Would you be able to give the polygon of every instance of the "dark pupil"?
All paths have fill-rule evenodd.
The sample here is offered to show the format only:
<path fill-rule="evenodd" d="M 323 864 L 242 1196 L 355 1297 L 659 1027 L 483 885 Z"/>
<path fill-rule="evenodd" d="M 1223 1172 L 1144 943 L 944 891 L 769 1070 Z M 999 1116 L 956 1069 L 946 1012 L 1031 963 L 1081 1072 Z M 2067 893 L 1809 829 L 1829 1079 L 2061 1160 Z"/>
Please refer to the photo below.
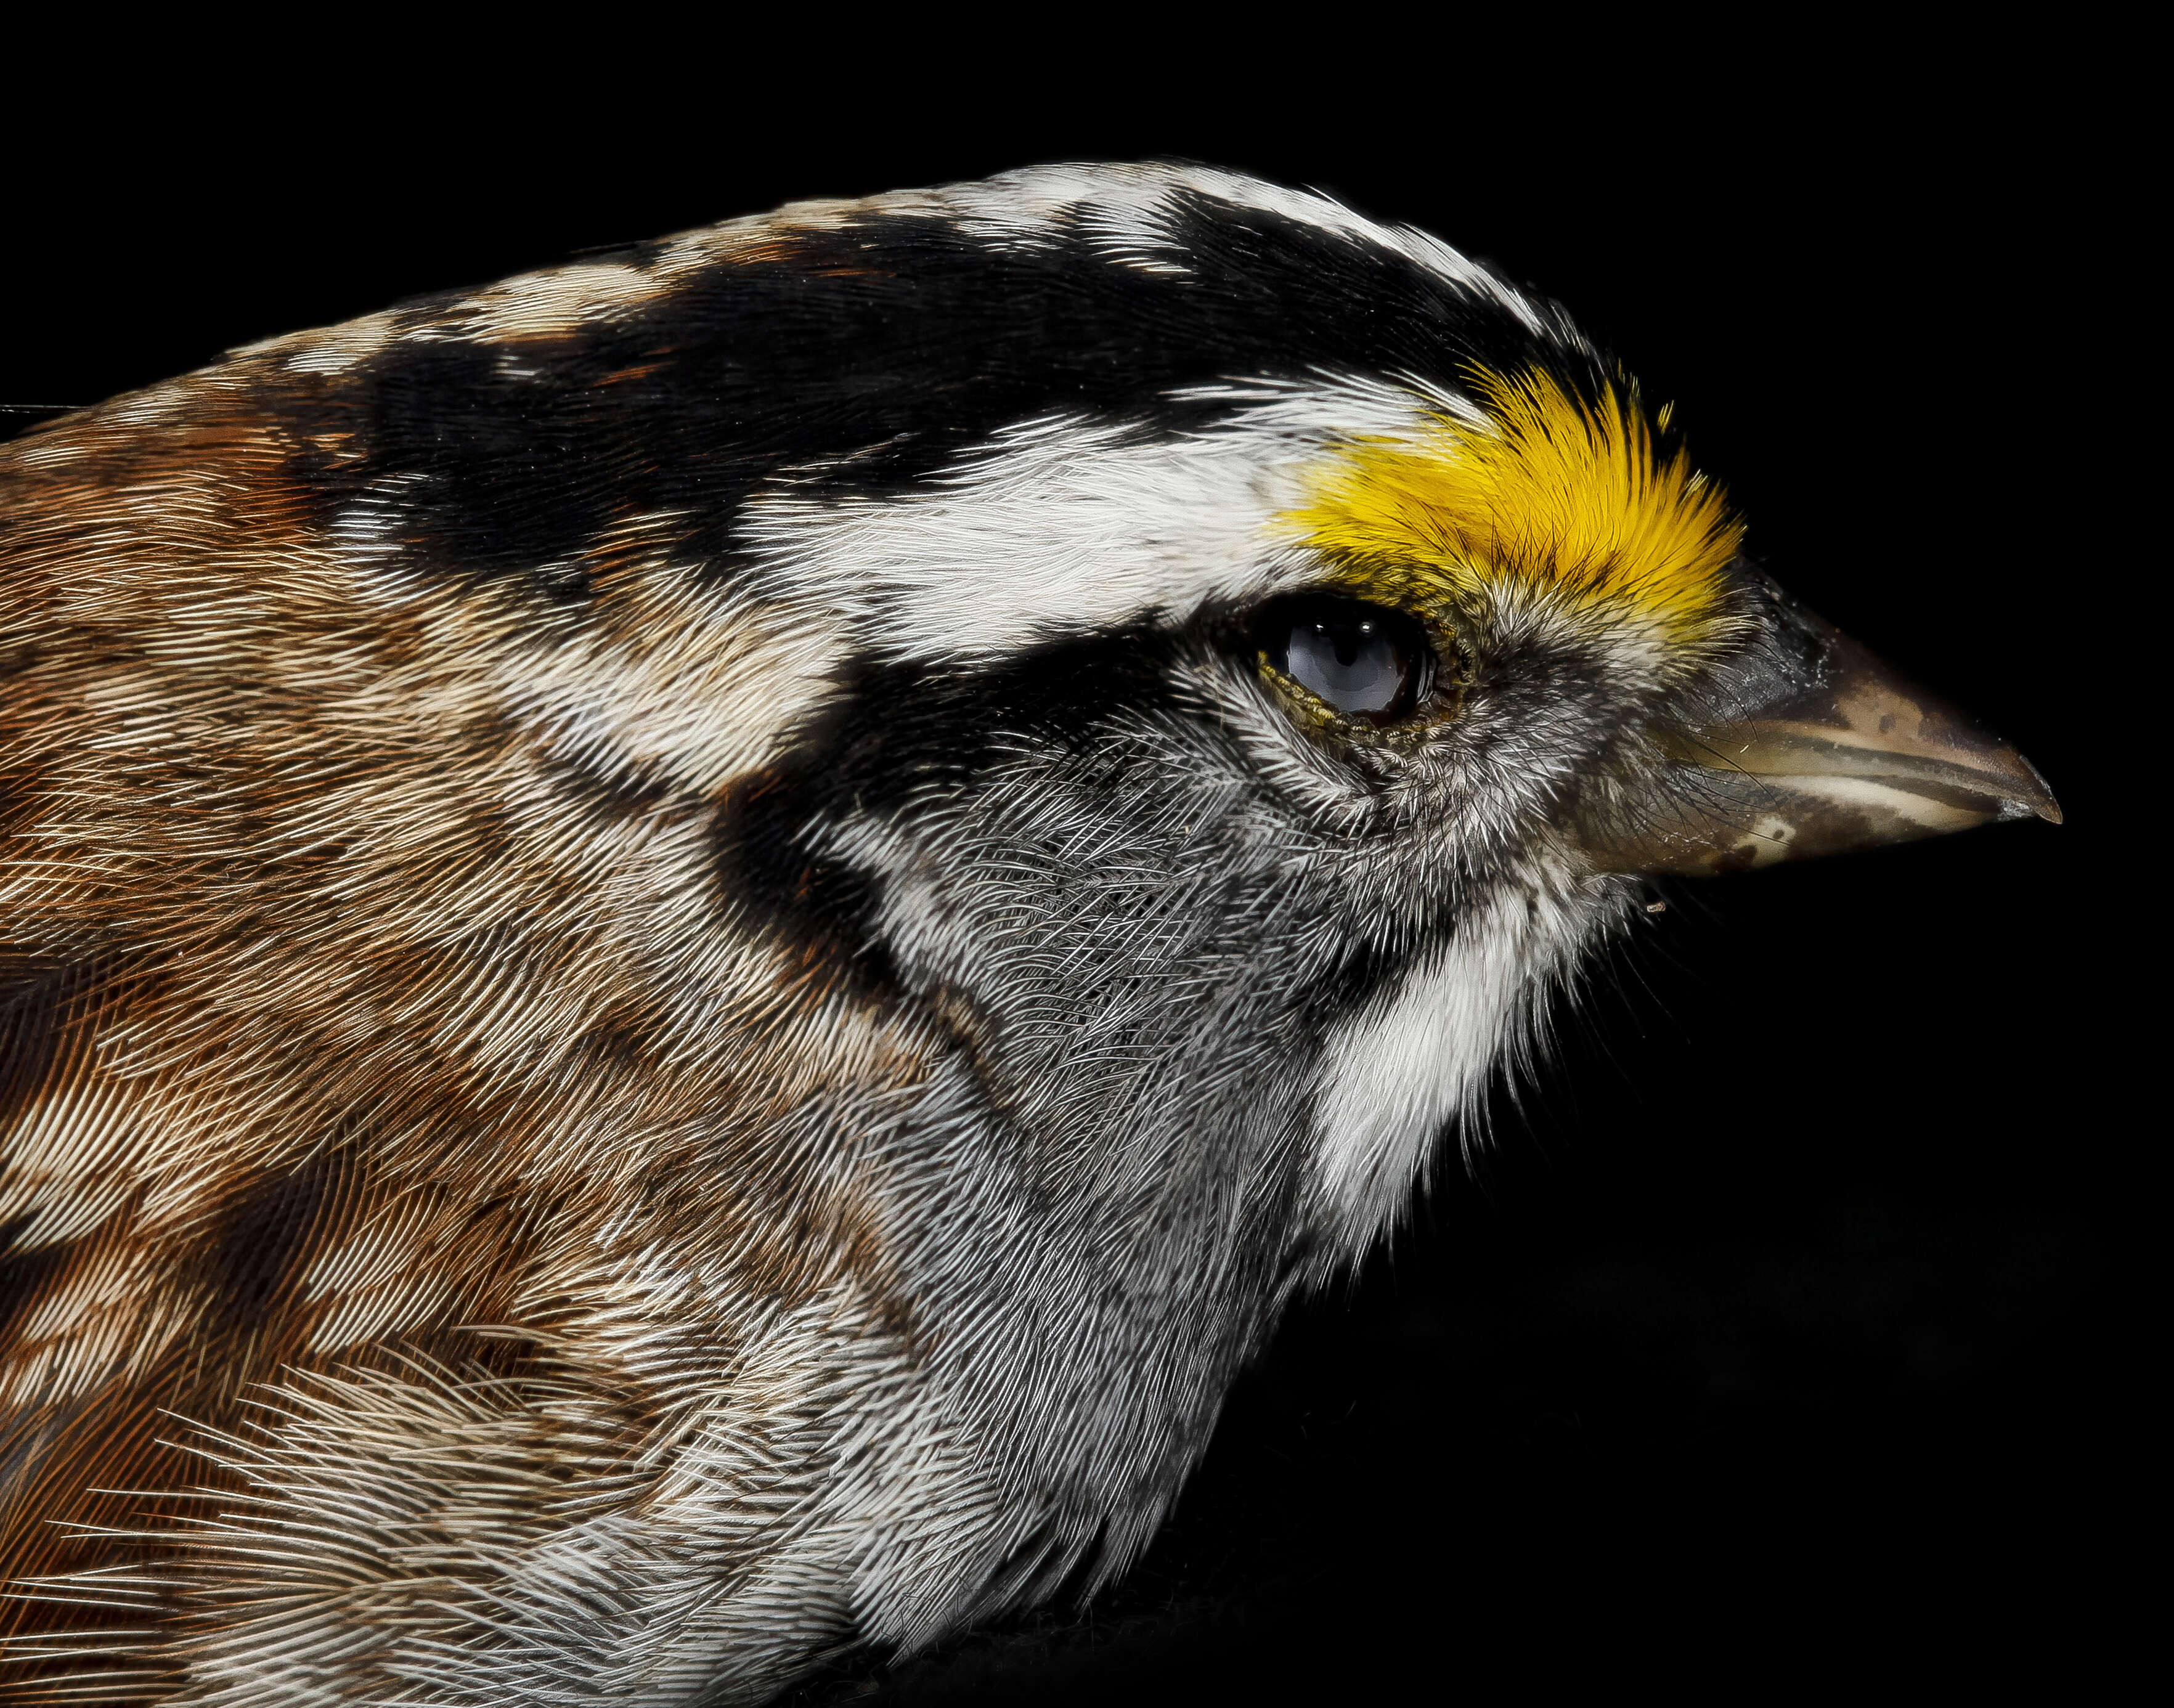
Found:
<path fill-rule="evenodd" d="M 1356 601 L 1311 597 L 1279 603 L 1264 613 L 1259 639 L 1271 662 L 1291 679 L 1339 711 L 1384 722 L 1408 715 L 1415 699 L 1425 642 L 1416 624 L 1398 612 Z"/>

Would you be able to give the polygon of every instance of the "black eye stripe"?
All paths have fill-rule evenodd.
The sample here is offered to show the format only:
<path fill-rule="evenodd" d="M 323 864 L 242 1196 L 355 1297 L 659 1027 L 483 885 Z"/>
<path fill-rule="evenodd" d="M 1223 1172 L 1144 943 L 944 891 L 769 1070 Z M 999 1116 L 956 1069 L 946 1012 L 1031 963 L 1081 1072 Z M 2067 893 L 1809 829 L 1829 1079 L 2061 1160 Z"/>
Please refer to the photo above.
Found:
<path fill-rule="evenodd" d="M 1390 608 L 1326 595 L 1304 595 L 1271 602 L 1257 612 L 1251 629 L 1254 645 L 1278 672 L 1340 714 L 1384 726 L 1412 716 L 1425 690 L 1433 652 L 1425 630 L 1415 619 Z"/>

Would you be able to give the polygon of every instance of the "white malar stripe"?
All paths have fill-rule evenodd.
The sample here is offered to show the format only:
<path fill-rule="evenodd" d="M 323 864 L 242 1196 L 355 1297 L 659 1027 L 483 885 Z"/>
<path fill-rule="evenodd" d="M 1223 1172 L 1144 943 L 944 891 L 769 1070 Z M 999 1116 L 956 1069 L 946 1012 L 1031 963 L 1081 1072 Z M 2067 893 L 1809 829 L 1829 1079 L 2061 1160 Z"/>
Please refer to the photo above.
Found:
<path fill-rule="evenodd" d="M 1039 642 L 1105 630 L 1147 614 L 1182 623 L 1209 600 L 1251 598 L 1305 581 L 1315 566 L 1275 530 L 1276 518 L 1304 501 L 1303 472 L 1328 444 L 1361 436 L 1399 436 L 1414 432 L 1426 404 L 1414 392 L 1355 381 L 1309 391 L 1263 392 L 1263 403 L 1211 431 L 1140 443 L 1133 425 L 1061 417 L 1019 424 L 911 496 L 828 498 L 787 485 L 751 499 L 739 533 L 776 591 L 839 613 L 875 654 L 895 661 L 973 662 L 1010 656 Z"/>
<path fill-rule="evenodd" d="M 1514 888 L 1466 916 L 1445 949 L 1413 967 L 1396 987 L 1339 1024 L 1328 1040 L 1317 1083 L 1313 1165 L 1317 1223 L 1337 1255 L 1355 1260 L 1398 1220 L 1435 1142 L 1453 1120 L 1474 1114 L 1495 1061 L 1530 1019 L 1551 977 L 1569 964 L 1593 927 L 1594 913 L 1562 897 Z"/>

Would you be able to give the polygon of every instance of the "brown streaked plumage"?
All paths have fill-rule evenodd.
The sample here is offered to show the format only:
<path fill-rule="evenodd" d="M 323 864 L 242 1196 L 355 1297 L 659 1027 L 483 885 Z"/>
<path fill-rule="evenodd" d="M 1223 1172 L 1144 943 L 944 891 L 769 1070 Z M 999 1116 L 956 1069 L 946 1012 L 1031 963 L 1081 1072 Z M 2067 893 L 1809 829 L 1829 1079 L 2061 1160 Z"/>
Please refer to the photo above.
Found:
<path fill-rule="evenodd" d="M 115 1557 L 100 1532 L 203 1515 L 197 1489 L 240 1490 L 198 1430 L 249 1436 L 251 1396 L 306 1377 L 350 1381 L 415 1361 L 500 1382 L 511 1412 L 537 1383 L 584 1393 L 607 1461 L 652 1451 L 671 1408 L 607 1352 L 619 1290 L 594 1274 L 646 1220 L 671 1225 L 678 1178 L 700 1165 L 667 1135 L 692 1122 L 709 1149 L 749 1133 L 748 1203 L 704 1193 L 701 1219 L 766 1301 L 787 1309 L 841 1281 L 868 1290 L 871 1314 L 899 1316 L 854 1210 L 759 1141 L 819 1075 L 881 1097 L 924 1072 L 921 1045 L 832 996 L 827 973 L 748 932 L 685 947 L 652 922 L 713 880 L 687 808 L 669 799 L 576 818 L 543 795 L 549 749 L 500 716 L 491 673 L 521 669 L 488 607 L 442 622 L 346 597 L 322 538 L 298 527 L 291 444 L 251 395 L 273 359 L 261 356 L 72 422 L 14 448 L 6 746 L 13 784 L 7 975 L 10 1080 L 8 1451 L 40 1467 L 12 1487 L 2 1536 L 14 1574 L 45 1579 Z M 668 695 L 736 663 L 746 692 L 745 649 L 674 637 L 639 581 L 639 519 L 595 554 L 593 633 Z M 820 1010 L 836 1048 L 819 1062 L 718 1060 L 759 1008 Z M 684 1300 L 677 1327 L 712 1360 L 737 1338 L 732 1310 Z M 601 1171 L 589 1125 L 659 1135 Z M 727 695 L 712 741 L 759 760 L 771 727 L 733 731 Z M 586 1390 L 557 1372 L 552 1338 L 583 1347 Z M 96 1632 L 105 1613 L 62 1611 L 61 1628 Z M 42 1626 L 57 1604 L 27 1600 L 13 1614 Z M 78 580 L 89 532 L 95 538 L 95 583 Z"/>

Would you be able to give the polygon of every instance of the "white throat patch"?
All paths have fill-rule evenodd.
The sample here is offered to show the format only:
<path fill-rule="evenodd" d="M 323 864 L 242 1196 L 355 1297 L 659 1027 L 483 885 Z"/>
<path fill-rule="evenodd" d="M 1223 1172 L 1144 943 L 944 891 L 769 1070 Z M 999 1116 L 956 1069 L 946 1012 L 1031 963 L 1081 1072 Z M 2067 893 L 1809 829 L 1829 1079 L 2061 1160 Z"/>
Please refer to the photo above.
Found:
<path fill-rule="evenodd" d="M 1603 915 L 1591 897 L 1539 887 L 1509 890 L 1465 917 L 1447 945 L 1409 969 L 1400 981 L 1339 1024 L 1329 1035 L 1317 1084 L 1313 1159 L 1315 1216 L 1336 1257 L 1355 1260 L 1398 1220 L 1436 1141 L 1452 1122 L 1474 1115 L 1499 1053 L 1521 1041 L 1555 978 L 1567 969 Z"/>

